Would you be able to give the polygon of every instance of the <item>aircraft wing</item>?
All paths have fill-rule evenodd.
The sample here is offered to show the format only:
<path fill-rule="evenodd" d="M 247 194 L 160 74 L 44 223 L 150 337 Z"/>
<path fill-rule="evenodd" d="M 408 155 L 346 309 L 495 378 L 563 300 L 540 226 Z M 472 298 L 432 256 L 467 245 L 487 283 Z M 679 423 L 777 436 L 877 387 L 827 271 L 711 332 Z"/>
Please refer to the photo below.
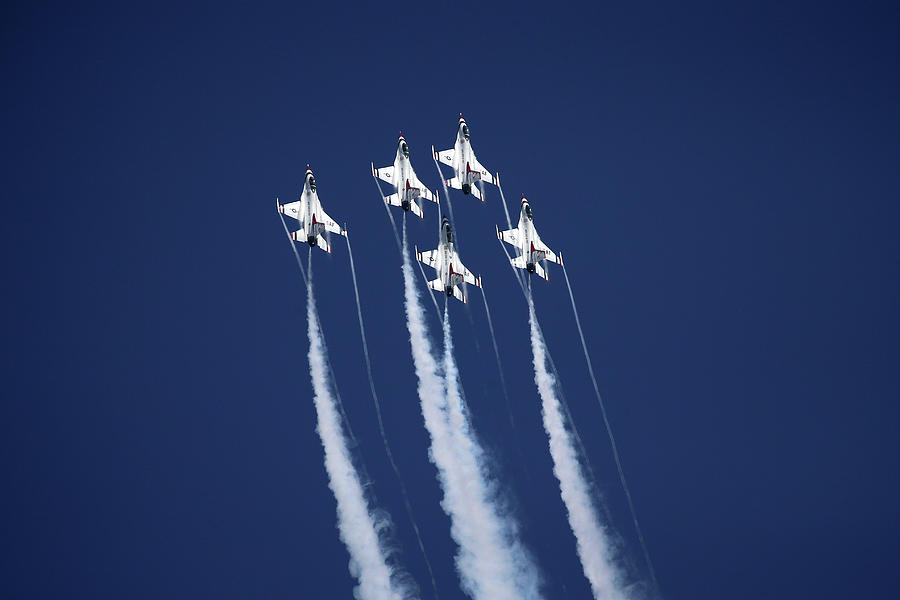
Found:
<path fill-rule="evenodd" d="M 452 148 L 438 152 L 434 151 L 434 148 L 432 147 L 434 158 L 438 161 L 444 164 L 452 167 L 455 156 L 455 148 Z"/>
<path fill-rule="evenodd" d="M 372 167 L 373 176 L 374 176 L 388 183 L 395 184 L 394 179 L 393 181 L 394 166 L 389 166 L 376 169 L 373 164 Z"/>
<path fill-rule="evenodd" d="M 519 229 L 517 228 L 510 229 L 508 230 L 500 231 L 498 227 L 495 227 L 497 231 L 497 235 L 499 239 L 516 247 L 520 246 L 519 245 Z"/>
<path fill-rule="evenodd" d="M 306 209 L 305 198 L 302 198 L 301 200 L 283 205 L 276 201 L 279 212 L 295 219 L 300 220 L 300 215 L 306 214 Z"/>
<path fill-rule="evenodd" d="M 418 190 L 420 198 L 424 198 L 433 202 L 438 202 L 438 198 L 435 193 L 434 193 L 425 186 L 413 171 L 411 179 L 410 186 Z"/>
<path fill-rule="evenodd" d="M 459 259 L 458 254 L 454 253 L 453 262 L 459 269 L 459 274 L 463 275 L 463 280 L 467 283 L 481 288 L 481 278 L 473 275 L 462 263 Z"/>
<path fill-rule="evenodd" d="M 476 159 L 475 164 L 473 169 L 479 172 L 482 180 L 497 186 L 497 182 L 492 174 Z"/>
<path fill-rule="evenodd" d="M 341 235 L 346 237 L 346 231 L 339 226 L 335 221 L 322 210 L 320 205 L 320 211 L 314 215 L 318 223 L 322 223 L 327 231 Z"/>
<path fill-rule="evenodd" d="M 550 248 L 546 246 L 539 237 L 535 237 L 537 238 L 532 242 L 534 250 L 541 251 L 545 253 L 545 259 L 561 264 L 561 258 L 556 255 Z"/>
<path fill-rule="evenodd" d="M 431 251 L 419 252 L 416 247 L 416 255 L 418 260 L 424 264 L 438 270 L 440 266 L 440 254 L 437 249 Z"/>
<path fill-rule="evenodd" d="M 415 180 L 415 186 L 419 189 L 420 193 L 420 197 L 424 198 L 430 201 L 438 203 L 439 201 L 439 197 L 424 185 L 418 177 L 413 173 Z"/>

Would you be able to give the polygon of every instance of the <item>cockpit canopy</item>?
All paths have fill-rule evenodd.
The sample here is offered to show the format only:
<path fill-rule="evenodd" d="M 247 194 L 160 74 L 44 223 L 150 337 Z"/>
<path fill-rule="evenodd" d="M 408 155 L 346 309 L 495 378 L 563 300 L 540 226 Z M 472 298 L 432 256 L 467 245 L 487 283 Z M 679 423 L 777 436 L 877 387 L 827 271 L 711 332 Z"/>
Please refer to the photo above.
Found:
<path fill-rule="evenodd" d="M 312 192 L 316 192 L 316 184 L 314 176 L 310 175 L 309 178 L 309 187 Z"/>
<path fill-rule="evenodd" d="M 452 228 L 449 224 L 449 223 L 445 225 L 447 242 L 452 244 L 453 240 L 453 237 Z"/>
<path fill-rule="evenodd" d="M 467 125 L 464 123 L 462 126 L 462 133 L 464 137 L 464 139 L 468 141 L 470 136 L 469 130 Z"/>
<path fill-rule="evenodd" d="M 409 148 L 406 142 L 404 140 L 400 145 L 400 149 L 402 154 L 405 158 L 409 158 Z"/>
<path fill-rule="evenodd" d="M 525 204 L 524 209 L 525 214 L 528 219 L 531 220 L 533 219 L 532 210 L 530 206 L 530 204 Z"/>

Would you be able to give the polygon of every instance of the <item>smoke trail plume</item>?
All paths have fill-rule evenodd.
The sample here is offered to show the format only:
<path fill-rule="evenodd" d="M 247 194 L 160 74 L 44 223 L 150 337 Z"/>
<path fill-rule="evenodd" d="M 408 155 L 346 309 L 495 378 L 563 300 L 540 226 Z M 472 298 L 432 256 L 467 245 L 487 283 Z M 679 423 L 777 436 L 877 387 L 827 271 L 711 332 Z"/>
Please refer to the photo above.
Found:
<path fill-rule="evenodd" d="M 430 578 L 435 598 L 438 598 L 438 592 L 431 564 L 426 553 L 419 528 L 414 516 L 407 489 L 395 460 L 385 432 L 380 403 L 375 387 L 368 347 L 362 314 L 358 286 L 349 235 L 346 239 L 356 302 L 362 343 L 370 390 L 376 410 L 378 425 L 387 456 L 398 480 L 408 517 L 413 528 L 418 545 L 424 559 Z"/>
<path fill-rule="evenodd" d="M 406 581 L 407 575 L 390 564 L 389 553 L 383 546 L 378 533 L 390 526 L 386 519 L 378 516 L 369 507 L 357 472 L 353 465 L 328 375 L 326 352 L 322 342 L 322 335 L 313 293 L 312 270 L 307 273 L 307 309 L 309 348 L 308 357 L 318 423 L 317 428 L 325 453 L 325 465 L 330 487 L 336 497 L 339 535 L 350 553 L 350 572 L 360 583 L 354 590 L 354 595 L 361 600 L 398 600 L 416 596 L 416 592 Z"/>
<path fill-rule="evenodd" d="M 286 224 L 283 214 L 279 213 L 288 242 L 296 259 L 304 284 L 308 285 L 307 271 L 304 267 L 295 243 L 290 236 L 290 232 Z M 355 446 L 358 443 L 355 435 L 352 430 L 339 393 L 334 389 L 338 406 L 348 433 Z M 325 352 L 328 369 L 332 380 L 336 380 L 330 361 L 327 361 L 328 352 L 323 338 L 322 342 Z M 311 272 L 311 250 L 308 256 L 309 266 Z"/>
<path fill-rule="evenodd" d="M 307 275 L 301 259 L 294 242 L 291 238 L 290 233 L 285 221 L 283 214 L 279 212 L 279 215 L 286 235 L 296 259 L 304 284 L 307 284 Z"/>
<path fill-rule="evenodd" d="M 538 570 L 517 540 L 513 518 L 501 513 L 495 490 L 484 474 L 481 450 L 471 432 L 463 410 L 455 364 L 452 358 L 452 345 L 447 346 L 450 360 L 445 356 L 446 381 L 434 356 L 416 289 L 404 228 L 403 235 L 403 275 L 407 321 L 422 413 L 431 440 L 430 457 L 436 467 L 444 495 L 441 506 L 451 519 L 451 535 L 459 547 L 456 564 L 464 591 L 477 600 L 531 599 L 540 597 Z M 445 320 L 445 334 L 450 327 Z"/>
<path fill-rule="evenodd" d="M 563 271 L 569 294 L 578 331 L 589 373 L 601 411 L 602 416 L 617 468 L 620 481 L 625 493 L 635 528 L 651 578 L 654 589 L 658 594 L 658 583 L 653 565 L 638 520 L 637 515 L 621 462 L 617 446 L 607 415 L 605 406 L 595 377 L 576 306 L 572 289 L 564 264 Z"/>
<path fill-rule="evenodd" d="M 437 160 L 433 159 L 437 170 L 441 179 L 442 185 L 451 223 L 454 228 L 456 227 L 456 223 L 453 211 L 452 203 L 449 196 L 449 191 L 441 169 Z M 455 244 L 458 250 L 460 249 L 458 232 L 455 232 L 454 239 L 455 237 Z M 438 221 L 440 225 L 440 213 Z"/>
<path fill-rule="evenodd" d="M 498 346 L 492 322 L 491 314 L 483 285 L 480 288 L 482 295 L 493 348 L 495 356 L 502 391 L 512 431 L 517 430 L 510 403 Z M 522 458 L 521 450 L 517 443 L 517 448 Z"/>
<path fill-rule="evenodd" d="M 529 316 L 530 334 L 535 372 L 535 379 L 542 402 L 542 414 L 544 426 L 549 438 L 549 446 L 553 464 L 553 470 L 559 482 L 561 495 L 568 514 L 569 523 L 575 537 L 577 550 L 585 574 L 589 581 L 595 598 L 620 599 L 625 597 L 622 588 L 621 577 L 613 561 L 614 550 L 607 533 L 600 524 L 590 493 L 590 489 L 579 462 L 572 438 L 566 428 L 561 406 L 556 394 L 554 377 L 548 372 L 544 343 L 538 327 L 533 303 L 529 300 Z"/>
<path fill-rule="evenodd" d="M 398 251 L 402 251 L 400 239 L 397 230 L 396 223 L 388 205 L 384 200 L 385 196 L 383 190 L 377 177 L 373 176 L 373 178 L 379 191 L 379 196 L 384 206 L 392 226 L 393 233 L 398 247 Z"/>

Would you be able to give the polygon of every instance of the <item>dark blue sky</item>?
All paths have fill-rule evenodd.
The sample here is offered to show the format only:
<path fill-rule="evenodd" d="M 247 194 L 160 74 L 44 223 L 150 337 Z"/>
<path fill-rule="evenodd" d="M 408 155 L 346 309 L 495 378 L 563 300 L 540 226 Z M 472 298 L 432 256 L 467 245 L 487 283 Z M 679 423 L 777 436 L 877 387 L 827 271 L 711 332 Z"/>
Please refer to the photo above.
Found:
<path fill-rule="evenodd" d="M 564 253 L 598 376 L 664 598 L 898 597 L 899 524 L 898 372 L 900 95 L 896 4 L 762 3 L 740 9 L 709 4 L 490 4 L 191 6 L 3 6 L 2 27 L 5 301 L 2 463 L 5 555 L 0 571 L 4 597 L 349 598 L 352 583 L 324 471 L 309 383 L 303 287 L 274 209 L 274 198 L 293 199 L 310 162 L 327 211 L 350 228 L 386 428 L 408 486 L 443 600 L 462 598 L 452 563 L 453 550 L 418 406 L 403 313 L 399 257 L 368 168 L 391 163 L 401 128 L 422 181 L 438 186 L 429 146 L 451 146 L 458 112 L 465 113 L 480 161 L 500 174 L 512 208 L 527 193 L 543 240 Z M 553 599 L 589 597 L 553 475 L 531 369 L 526 310 L 493 232 L 504 219 L 494 187 L 483 205 L 456 192 L 453 197 L 463 261 L 483 278 L 495 321 L 517 428 L 510 428 L 479 297 L 451 311 L 462 378 L 477 430 L 492 453 Z M 393 516 L 404 563 L 430 598 L 429 584 L 378 434 L 364 372 L 345 245 L 336 239 L 334 255 L 314 254 L 319 309 L 340 388 L 379 502 Z M 536 299 L 551 353 L 633 573 L 647 577 L 582 356 L 561 272 L 551 264 L 551 282 L 535 281 Z M 410 223 L 410 239 L 424 249 L 436 244 L 436 211 Z"/>

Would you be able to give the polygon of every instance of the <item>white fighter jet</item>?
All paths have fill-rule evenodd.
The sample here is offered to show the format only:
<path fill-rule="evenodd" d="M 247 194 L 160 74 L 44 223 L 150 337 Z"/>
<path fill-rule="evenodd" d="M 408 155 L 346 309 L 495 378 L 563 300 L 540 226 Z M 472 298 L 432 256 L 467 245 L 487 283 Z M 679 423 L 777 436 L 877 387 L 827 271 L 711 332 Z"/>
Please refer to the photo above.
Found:
<path fill-rule="evenodd" d="M 448 297 L 452 296 L 467 304 L 467 298 L 460 288 L 461 284 L 466 283 L 481 287 L 481 277 L 475 277 L 461 262 L 454 244 L 452 228 L 447 218 L 443 218 L 441 225 L 441 230 L 439 247 L 435 250 L 424 252 L 416 252 L 417 260 L 437 270 L 438 278 L 427 283 L 431 289 L 445 293 Z"/>
<path fill-rule="evenodd" d="M 306 242 L 312 247 L 317 246 L 327 252 L 331 253 L 331 246 L 324 232 L 334 233 L 347 237 L 347 232 L 343 229 L 329 216 L 323 210 L 317 194 L 315 177 L 307 164 L 304 187 L 299 200 L 295 202 L 282 205 L 276 198 L 277 211 L 298 220 L 301 228 L 290 234 L 292 240 Z"/>
<path fill-rule="evenodd" d="M 516 247 L 521 254 L 511 260 L 513 266 L 525 269 L 530 273 L 536 273 L 545 280 L 549 280 L 549 274 L 541 265 L 539 261 L 550 260 L 562 265 L 562 254 L 557 255 L 544 244 L 537 233 L 533 223 L 533 215 L 530 205 L 523 194 L 519 224 L 514 228 L 509 230 L 501 231 L 497 228 L 498 238 Z"/>
<path fill-rule="evenodd" d="M 399 139 L 394 165 L 376 169 L 372 163 L 373 176 L 395 186 L 396 192 L 384 198 L 385 202 L 391 205 L 402 207 L 404 211 L 411 211 L 419 217 L 424 218 L 423 210 L 417 199 L 422 198 L 438 203 L 439 198 L 436 192 L 432 193 L 417 177 L 411 165 L 409 158 L 409 147 L 401 133 Z"/>
<path fill-rule="evenodd" d="M 482 196 L 483 188 L 479 189 L 476 182 L 485 182 L 497 185 L 498 178 L 491 174 L 477 159 L 470 143 L 470 134 L 469 129 L 461 113 L 459 118 L 457 139 L 453 148 L 439 152 L 432 150 L 435 160 L 452 167 L 455 173 L 454 177 L 444 181 L 449 187 L 462 190 L 464 194 L 471 194 L 484 201 Z"/>

